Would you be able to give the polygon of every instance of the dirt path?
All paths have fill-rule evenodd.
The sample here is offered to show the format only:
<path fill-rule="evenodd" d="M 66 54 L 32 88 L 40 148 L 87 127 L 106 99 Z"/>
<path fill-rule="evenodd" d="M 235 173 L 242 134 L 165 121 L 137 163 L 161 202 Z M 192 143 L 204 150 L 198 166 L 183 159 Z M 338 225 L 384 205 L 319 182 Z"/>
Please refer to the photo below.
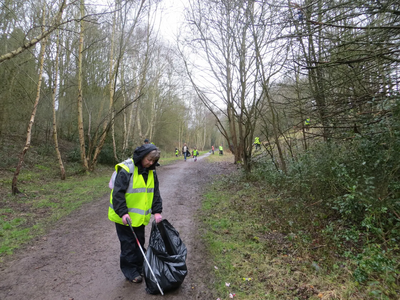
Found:
<path fill-rule="evenodd" d="M 87 205 L 71 216 L 61 221 L 49 234 L 16 255 L 15 259 L 2 265 L 0 269 L 0 299 L 27 299 L 31 300 L 48 299 L 86 300 L 91 299 L 101 300 L 126 299 L 155 299 L 161 295 L 148 295 L 145 290 L 145 283 L 135 284 L 127 282 L 119 269 L 119 245 L 114 224 L 107 220 L 107 211 L 109 196 L 105 196 Z M 196 219 L 196 213 L 200 206 L 201 188 L 214 176 L 227 171 L 228 166 L 224 164 L 213 164 L 205 163 L 202 156 L 195 163 L 191 158 L 186 162 L 180 161 L 172 165 L 162 166 L 157 169 L 160 182 L 160 189 L 164 202 L 163 218 L 168 220 L 178 231 L 188 250 L 187 264 L 188 274 L 182 285 L 178 290 L 165 294 L 164 299 L 172 300 L 185 299 L 213 299 L 207 287 L 212 279 L 209 275 L 210 265 L 206 267 L 207 258 L 201 240 L 198 235 L 198 225 Z M 151 227 L 150 223 L 146 229 L 146 246 Z"/>

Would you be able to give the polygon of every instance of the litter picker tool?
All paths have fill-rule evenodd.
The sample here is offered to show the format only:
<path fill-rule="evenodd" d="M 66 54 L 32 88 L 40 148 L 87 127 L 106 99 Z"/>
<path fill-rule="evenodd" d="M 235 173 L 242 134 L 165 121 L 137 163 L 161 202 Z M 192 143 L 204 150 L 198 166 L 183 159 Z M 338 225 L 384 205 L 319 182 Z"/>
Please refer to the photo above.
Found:
<path fill-rule="evenodd" d="M 161 295 L 165 295 L 164 294 L 157 280 L 149 263 L 144 252 L 136 235 L 132 226 L 131 221 L 128 217 L 127 221 L 132 232 L 140 249 L 144 258 L 154 279 L 161 294 Z"/>

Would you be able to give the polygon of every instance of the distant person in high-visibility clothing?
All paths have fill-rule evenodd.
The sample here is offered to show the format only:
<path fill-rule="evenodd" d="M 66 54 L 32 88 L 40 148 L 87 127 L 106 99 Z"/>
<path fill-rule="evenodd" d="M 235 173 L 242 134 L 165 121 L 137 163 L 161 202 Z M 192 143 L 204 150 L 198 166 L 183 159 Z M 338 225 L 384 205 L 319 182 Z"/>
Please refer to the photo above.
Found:
<path fill-rule="evenodd" d="M 309 130 L 310 124 L 310 118 L 307 118 L 304 122 L 304 126 L 307 131 Z"/>
<path fill-rule="evenodd" d="M 116 174 L 113 184 L 108 211 L 108 218 L 115 223 L 117 233 L 120 243 L 120 269 L 128 281 L 135 283 L 140 283 L 143 279 L 143 266 L 144 258 L 133 234 L 128 225 L 128 219 L 130 220 L 134 231 L 141 246 L 144 248 L 145 240 L 145 226 L 149 223 L 152 213 L 157 224 L 162 220 L 162 200 L 159 189 L 159 183 L 155 168 L 160 157 L 160 152 L 157 147 L 151 144 L 145 144 L 136 148 L 133 154 L 133 159 L 130 158 L 120 163 L 115 166 Z"/>
<path fill-rule="evenodd" d="M 221 144 L 219 147 L 219 155 L 223 155 L 223 147 Z"/>
<path fill-rule="evenodd" d="M 179 154 L 179 152 L 178 148 L 175 148 L 175 154 L 177 158 Z"/>
<path fill-rule="evenodd" d="M 259 137 L 255 137 L 255 141 L 254 142 L 255 146 L 255 150 L 260 149 L 261 149 L 261 145 Z"/>
<path fill-rule="evenodd" d="M 192 152 L 192 156 L 193 156 L 195 163 L 197 161 L 197 157 L 199 154 L 199 153 L 196 147 L 195 146 L 193 151 Z"/>

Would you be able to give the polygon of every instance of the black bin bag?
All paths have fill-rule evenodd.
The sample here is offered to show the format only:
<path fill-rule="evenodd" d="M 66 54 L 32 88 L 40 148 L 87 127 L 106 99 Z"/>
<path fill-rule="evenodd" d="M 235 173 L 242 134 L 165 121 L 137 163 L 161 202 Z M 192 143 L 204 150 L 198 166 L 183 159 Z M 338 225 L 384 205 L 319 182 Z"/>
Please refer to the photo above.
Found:
<path fill-rule="evenodd" d="M 157 280 L 163 292 L 173 290 L 179 287 L 182 283 L 187 273 L 186 259 L 187 255 L 187 249 L 185 245 L 182 241 L 177 230 L 165 219 L 158 223 L 153 220 L 149 243 L 146 253 L 146 257 Z M 144 274 L 146 285 L 146 291 L 151 294 L 159 294 L 160 292 L 156 282 L 152 275 L 146 262 L 144 265 Z"/>

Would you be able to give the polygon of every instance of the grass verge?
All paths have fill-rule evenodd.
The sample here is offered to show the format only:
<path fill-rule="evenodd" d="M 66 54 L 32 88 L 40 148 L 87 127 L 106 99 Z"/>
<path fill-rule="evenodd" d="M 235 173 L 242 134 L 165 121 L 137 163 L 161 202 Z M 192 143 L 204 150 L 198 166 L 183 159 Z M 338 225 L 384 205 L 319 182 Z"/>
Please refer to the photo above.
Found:
<path fill-rule="evenodd" d="M 48 178 L 45 180 L 38 173 L 31 171 L 33 175 L 20 184 L 20 189 L 23 189 L 23 193 L 13 196 L 9 193 L 5 193 L 5 185 L 2 189 L 2 198 L 0 201 L 0 262 L 4 260 L 6 256 L 13 254 L 16 250 L 33 239 L 46 233 L 58 219 L 66 216 L 86 203 L 103 196 L 109 193 L 108 182 L 113 168 L 99 166 L 96 171 L 88 175 L 77 175 L 69 177 L 64 181 Z M 23 174 L 26 178 L 27 171 Z"/>
<path fill-rule="evenodd" d="M 353 278 L 354 262 L 335 256 L 333 241 L 322 228 L 326 225 L 319 221 L 324 219 L 324 212 L 312 207 L 308 207 L 295 199 L 287 199 L 258 181 L 245 180 L 238 174 L 232 173 L 211 185 L 203 200 L 202 213 L 205 234 L 204 238 L 214 265 L 215 279 L 215 295 L 221 299 L 229 299 L 233 297 L 239 299 L 342 299 L 396 299 L 394 294 L 384 294 L 385 287 L 359 285 Z"/>

